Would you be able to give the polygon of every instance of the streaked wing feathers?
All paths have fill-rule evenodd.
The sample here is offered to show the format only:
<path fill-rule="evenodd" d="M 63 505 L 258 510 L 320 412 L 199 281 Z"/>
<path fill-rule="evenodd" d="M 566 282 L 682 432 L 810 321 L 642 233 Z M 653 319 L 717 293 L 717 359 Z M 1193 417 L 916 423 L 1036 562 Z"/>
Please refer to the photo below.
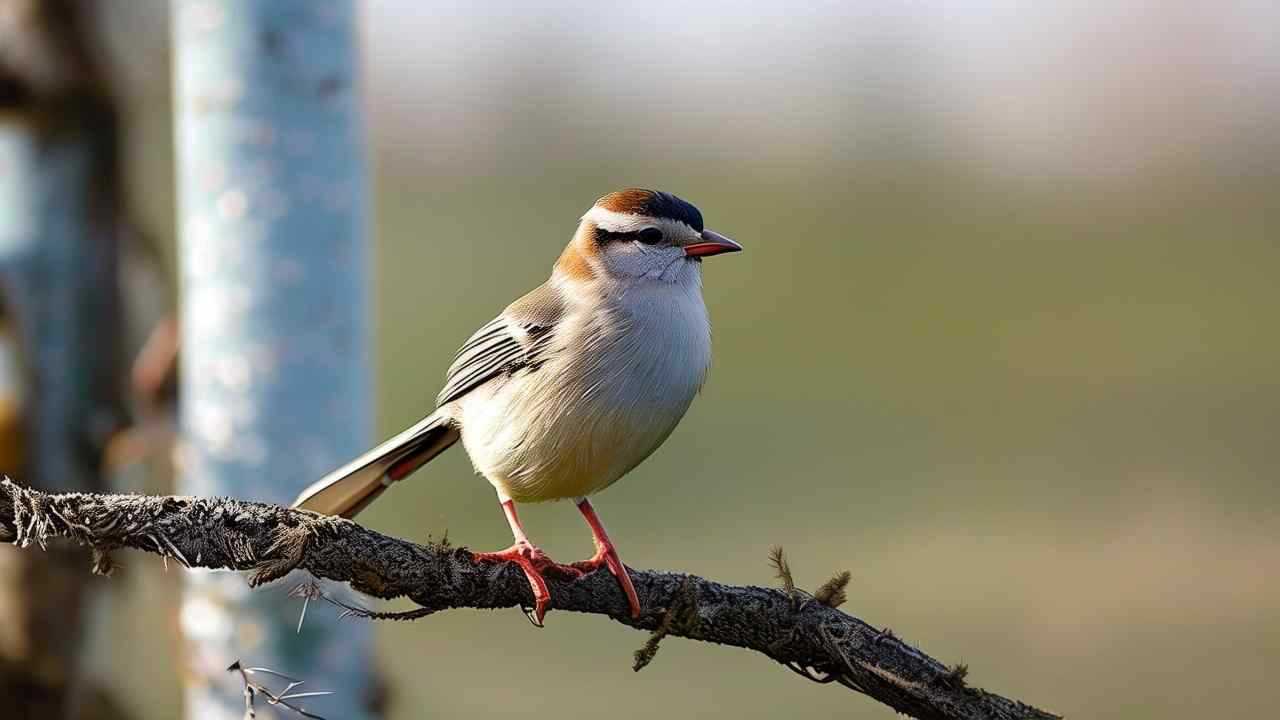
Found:
<path fill-rule="evenodd" d="M 437 407 L 443 406 L 459 398 L 479 386 L 499 376 L 508 376 L 523 368 L 536 368 L 550 345 L 556 324 L 563 313 L 563 302 L 556 288 L 544 284 L 510 305 L 496 318 L 480 328 L 460 349 L 448 371 L 445 385 L 437 399 Z"/>

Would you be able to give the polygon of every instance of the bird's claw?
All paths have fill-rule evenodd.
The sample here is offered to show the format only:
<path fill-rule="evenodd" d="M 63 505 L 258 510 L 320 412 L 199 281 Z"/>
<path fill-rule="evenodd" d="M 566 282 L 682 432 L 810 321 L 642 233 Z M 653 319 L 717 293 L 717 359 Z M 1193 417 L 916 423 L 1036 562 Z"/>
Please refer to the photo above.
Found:
<path fill-rule="evenodd" d="M 574 580 L 605 566 L 617 580 L 627 599 L 632 618 L 640 618 L 641 608 L 637 593 L 628 572 L 611 544 L 597 544 L 597 551 L 591 559 L 566 565 L 556 563 L 542 550 L 526 540 L 517 540 L 511 547 L 501 551 L 472 553 L 477 562 L 514 563 L 523 570 L 528 580 L 534 601 L 532 607 L 523 606 L 524 613 L 535 627 L 543 627 L 546 613 L 550 606 L 551 596 L 546 580 L 547 576 L 568 580 Z"/>
<path fill-rule="evenodd" d="M 541 549 L 525 541 L 521 541 L 504 550 L 493 552 L 472 553 L 477 562 L 514 563 L 523 570 L 529 582 L 534 602 L 532 607 L 522 607 L 530 621 L 536 627 L 543 627 L 546 613 L 550 606 L 551 596 L 543 573 L 549 573 L 554 576 L 564 575 L 567 566 L 558 565 Z"/>
<path fill-rule="evenodd" d="M 637 593 L 627 570 L 613 547 L 598 547 L 596 554 L 591 559 L 572 563 L 569 567 L 576 571 L 581 575 L 592 572 L 604 565 L 614 575 L 627 598 L 632 618 L 640 618 L 641 608 Z"/>

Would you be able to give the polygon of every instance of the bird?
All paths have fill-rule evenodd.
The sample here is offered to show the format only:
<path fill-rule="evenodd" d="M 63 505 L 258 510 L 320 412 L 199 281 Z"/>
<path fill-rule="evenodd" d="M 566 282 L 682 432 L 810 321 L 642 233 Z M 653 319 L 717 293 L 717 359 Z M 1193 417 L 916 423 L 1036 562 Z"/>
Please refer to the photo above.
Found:
<path fill-rule="evenodd" d="M 743 250 L 740 244 L 705 227 L 701 212 L 692 204 L 668 192 L 631 188 L 604 195 L 584 214 L 547 281 L 510 304 L 464 343 L 449 368 L 434 413 L 307 487 L 293 507 L 351 519 L 391 485 L 404 479 L 460 440 L 477 473 L 491 482 L 514 538 L 506 550 L 472 554 L 478 562 L 516 563 L 525 573 L 535 600 L 528 617 L 540 627 L 552 600 L 544 575 L 577 577 L 605 566 L 615 577 L 635 618 L 642 609 L 633 583 L 589 498 L 633 470 L 669 437 L 704 384 L 711 361 L 710 323 L 702 294 L 702 259 Z M 572 499 L 592 531 L 595 553 L 588 561 L 559 565 L 528 538 L 517 513 L 517 503 Z"/>

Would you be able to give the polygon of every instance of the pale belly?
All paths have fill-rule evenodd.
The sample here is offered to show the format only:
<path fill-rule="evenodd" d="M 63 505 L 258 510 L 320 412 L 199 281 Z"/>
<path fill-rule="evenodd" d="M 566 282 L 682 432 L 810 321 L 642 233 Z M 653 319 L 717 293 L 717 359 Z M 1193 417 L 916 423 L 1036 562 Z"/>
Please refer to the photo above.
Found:
<path fill-rule="evenodd" d="M 644 336 L 645 327 L 630 327 L 628 337 L 586 360 L 568 361 L 562 355 L 533 372 L 522 373 L 464 397 L 460 411 L 463 443 L 477 471 L 493 484 L 500 494 L 522 503 L 588 496 L 609 486 L 645 459 L 666 440 L 686 412 L 704 380 L 709 360 L 709 333 L 703 313 L 685 328 L 667 318 L 656 318 L 653 333 L 664 333 L 660 338 Z"/>
<path fill-rule="evenodd" d="M 664 442 L 682 418 L 698 389 L 695 378 L 670 389 L 663 398 L 624 386 L 583 396 L 586 386 L 578 382 L 569 387 L 549 387 L 550 383 L 515 377 L 491 393 L 485 402 L 467 402 L 463 415 L 462 441 L 476 468 L 502 494 L 516 501 L 531 502 L 588 496 L 607 487 L 638 465 Z"/>

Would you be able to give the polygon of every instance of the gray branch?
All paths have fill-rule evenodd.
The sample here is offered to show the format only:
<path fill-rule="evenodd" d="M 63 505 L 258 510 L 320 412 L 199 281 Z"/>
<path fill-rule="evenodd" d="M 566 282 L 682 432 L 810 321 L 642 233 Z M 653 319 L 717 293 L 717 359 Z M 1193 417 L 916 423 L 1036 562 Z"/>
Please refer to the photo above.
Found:
<path fill-rule="evenodd" d="M 7 479 L 0 481 L 0 541 L 43 548 L 49 539 L 66 538 L 94 549 L 95 571 L 110 571 L 110 551 L 128 547 L 162 555 L 190 567 L 251 571 L 250 585 L 258 586 L 300 569 L 321 578 L 348 583 L 357 591 L 381 599 L 408 598 L 422 607 L 417 616 L 453 608 L 505 608 L 530 606 L 533 597 L 522 572 L 515 566 L 476 562 L 468 549 L 441 544 L 422 545 L 382 535 L 352 522 L 272 505 L 221 498 L 95 494 L 49 494 L 20 486 Z M 645 611 L 639 619 L 630 618 L 627 603 L 610 573 L 603 570 L 572 581 L 549 578 L 553 609 L 605 615 L 619 623 L 656 633 L 756 650 L 816 682 L 837 683 L 864 694 L 905 714 L 926 720 L 1056 718 L 1045 711 L 966 685 L 963 667 L 949 667 L 893 636 L 800 591 L 724 585 L 692 575 L 632 570 L 633 580 Z"/>

